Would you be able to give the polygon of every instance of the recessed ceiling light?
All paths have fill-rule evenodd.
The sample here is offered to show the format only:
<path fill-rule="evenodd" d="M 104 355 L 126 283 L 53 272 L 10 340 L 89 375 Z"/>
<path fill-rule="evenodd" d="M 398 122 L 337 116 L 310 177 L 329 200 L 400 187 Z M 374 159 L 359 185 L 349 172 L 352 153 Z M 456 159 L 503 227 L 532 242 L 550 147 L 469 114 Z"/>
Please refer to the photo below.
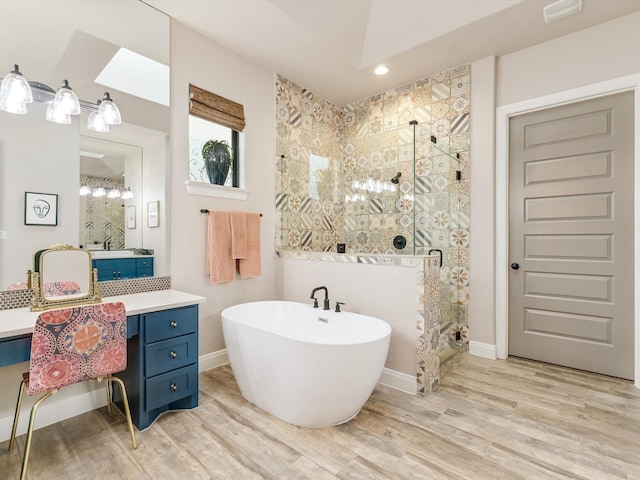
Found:
<path fill-rule="evenodd" d="M 374 73 L 377 75 L 384 75 L 388 73 L 389 69 L 386 65 L 378 65 L 374 71 Z"/>

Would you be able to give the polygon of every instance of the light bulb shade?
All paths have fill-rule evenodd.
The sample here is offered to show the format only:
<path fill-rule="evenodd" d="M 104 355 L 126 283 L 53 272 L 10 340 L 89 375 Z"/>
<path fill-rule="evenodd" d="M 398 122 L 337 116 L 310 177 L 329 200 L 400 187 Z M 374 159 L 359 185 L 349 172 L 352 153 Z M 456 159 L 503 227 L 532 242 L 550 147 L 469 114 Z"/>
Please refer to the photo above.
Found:
<path fill-rule="evenodd" d="M 115 188 L 111 188 L 107 194 L 107 196 L 108 198 L 113 199 L 119 198 L 121 197 L 121 193 L 119 189 Z"/>
<path fill-rule="evenodd" d="M 16 101 L 11 98 L 0 97 L 0 111 L 4 111 L 9 113 L 18 114 L 26 114 L 27 112 L 26 103 L 20 101 Z"/>
<path fill-rule="evenodd" d="M 105 92 L 103 99 L 99 106 L 98 111 L 98 115 L 100 115 L 108 125 L 117 125 L 122 123 L 120 111 L 114 102 L 112 101 L 108 92 Z"/>
<path fill-rule="evenodd" d="M 46 115 L 46 120 L 54 123 L 63 124 L 71 124 L 71 116 L 55 108 L 54 103 L 50 103 L 47 108 Z"/>
<path fill-rule="evenodd" d="M 104 197 L 106 194 L 106 192 L 104 188 L 100 185 L 95 189 L 93 191 L 92 196 L 95 197 Z"/>
<path fill-rule="evenodd" d="M 130 199 L 134 196 L 132 191 L 131 191 L 130 187 L 126 187 L 124 191 L 122 192 L 121 197 L 123 199 Z"/>
<path fill-rule="evenodd" d="M 87 123 L 87 127 L 88 129 L 96 132 L 100 132 L 104 133 L 109 132 L 109 125 L 105 122 L 103 116 L 99 115 L 97 111 L 92 111 L 89 116 Z"/>
<path fill-rule="evenodd" d="M 16 103 L 29 103 L 33 102 L 33 97 L 31 89 L 26 79 L 19 71 L 18 65 L 15 65 L 13 70 L 3 78 L 0 87 L 0 100 L 9 101 L 13 104 Z"/>
<path fill-rule="evenodd" d="M 86 196 L 91 194 L 91 190 L 89 186 L 84 181 L 80 188 L 79 193 L 82 196 Z"/>
<path fill-rule="evenodd" d="M 70 87 L 66 79 L 63 84 L 56 93 L 53 103 L 55 110 L 70 115 L 77 115 L 81 113 L 81 109 L 78 97 Z"/>

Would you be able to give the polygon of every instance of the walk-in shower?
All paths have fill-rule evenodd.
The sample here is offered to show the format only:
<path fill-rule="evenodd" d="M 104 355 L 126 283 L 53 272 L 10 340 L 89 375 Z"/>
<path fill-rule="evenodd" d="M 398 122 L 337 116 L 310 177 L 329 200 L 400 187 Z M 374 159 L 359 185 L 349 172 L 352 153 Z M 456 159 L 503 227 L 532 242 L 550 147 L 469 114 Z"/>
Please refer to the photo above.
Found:
<path fill-rule="evenodd" d="M 278 76 L 276 88 L 276 131 L 278 156 L 276 206 L 278 226 L 276 244 L 280 250 L 319 251 L 336 251 L 338 243 L 345 244 L 345 253 L 420 256 L 442 251 L 441 286 L 441 359 L 447 359 L 457 350 L 466 348 L 469 264 L 469 69 L 466 65 L 341 107 L 336 107 L 286 79 Z"/>

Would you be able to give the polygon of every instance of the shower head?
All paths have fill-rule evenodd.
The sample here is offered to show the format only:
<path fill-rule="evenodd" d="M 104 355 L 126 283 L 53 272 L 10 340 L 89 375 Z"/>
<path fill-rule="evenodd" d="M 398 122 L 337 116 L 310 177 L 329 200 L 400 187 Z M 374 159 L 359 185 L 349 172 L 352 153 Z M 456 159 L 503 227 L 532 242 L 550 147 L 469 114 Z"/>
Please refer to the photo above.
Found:
<path fill-rule="evenodd" d="M 389 181 L 394 184 L 398 184 L 399 182 L 399 177 L 403 176 L 401 172 L 397 172 L 397 174 Z"/>

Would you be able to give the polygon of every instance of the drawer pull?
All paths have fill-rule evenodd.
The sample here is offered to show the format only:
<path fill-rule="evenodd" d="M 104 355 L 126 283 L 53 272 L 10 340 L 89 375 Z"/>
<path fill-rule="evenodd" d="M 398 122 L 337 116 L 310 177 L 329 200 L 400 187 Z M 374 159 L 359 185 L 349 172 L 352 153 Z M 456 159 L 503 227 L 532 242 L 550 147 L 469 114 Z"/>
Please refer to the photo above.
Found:
<path fill-rule="evenodd" d="M 175 351 L 171 351 L 169 355 L 171 359 L 175 359 L 177 357 L 177 353 Z"/>
<path fill-rule="evenodd" d="M 177 329 L 177 325 L 178 325 L 176 321 L 171 321 L 170 324 L 171 327 L 175 329 L 176 327 Z"/>
<path fill-rule="evenodd" d="M 177 387 L 178 388 L 176 384 L 174 383 L 173 382 L 170 386 L 170 388 L 173 392 L 177 391 Z"/>

